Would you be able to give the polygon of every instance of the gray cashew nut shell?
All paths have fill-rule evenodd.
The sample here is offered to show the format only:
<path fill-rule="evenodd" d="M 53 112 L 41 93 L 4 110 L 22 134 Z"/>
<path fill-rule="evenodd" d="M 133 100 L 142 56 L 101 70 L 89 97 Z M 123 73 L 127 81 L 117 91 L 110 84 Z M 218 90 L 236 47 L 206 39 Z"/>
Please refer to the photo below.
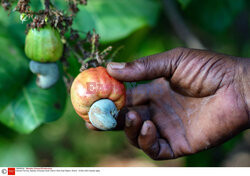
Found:
<path fill-rule="evenodd" d="M 37 78 L 36 82 L 39 87 L 43 89 L 47 89 L 53 86 L 58 81 L 59 77 L 59 69 L 57 63 L 42 63 L 34 61 L 30 61 L 29 66 L 30 69 L 32 73 L 37 74 Z"/>

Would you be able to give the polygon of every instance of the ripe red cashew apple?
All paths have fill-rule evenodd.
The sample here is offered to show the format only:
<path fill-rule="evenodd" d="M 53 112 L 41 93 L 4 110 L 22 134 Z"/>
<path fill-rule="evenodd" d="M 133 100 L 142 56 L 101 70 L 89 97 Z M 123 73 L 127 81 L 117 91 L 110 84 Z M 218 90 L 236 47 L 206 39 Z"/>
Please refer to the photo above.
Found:
<path fill-rule="evenodd" d="M 80 73 L 75 79 L 72 85 L 71 90 L 71 100 L 74 108 L 78 115 L 83 118 L 87 122 L 92 123 L 92 125 L 99 129 L 104 130 L 109 130 L 115 127 L 117 123 L 116 122 L 116 118 L 120 109 L 125 105 L 126 97 L 126 93 L 124 85 L 119 81 L 110 76 L 107 71 L 104 67 L 100 66 L 96 68 L 91 68 Z"/>

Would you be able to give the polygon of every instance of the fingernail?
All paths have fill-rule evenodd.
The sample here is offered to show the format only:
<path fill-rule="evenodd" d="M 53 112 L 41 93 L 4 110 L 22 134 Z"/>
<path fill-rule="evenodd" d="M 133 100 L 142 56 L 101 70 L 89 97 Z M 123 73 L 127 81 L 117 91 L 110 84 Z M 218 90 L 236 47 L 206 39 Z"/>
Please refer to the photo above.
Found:
<path fill-rule="evenodd" d="M 109 65 L 111 68 L 112 69 L 121 69 L 125 68 L 126 63 L 120 63 L 114 62 L 110 62 Z"/>
<path fill-rule="evenodd" d="M 142 125 L 141 133 L 142 135 L 146 135 L 148 132 L 149 127 L 147 123 L 148 122 L 144 122 L 143 127 Z"/>
<path fill-rule="evenodd" d="M 126 115 L 125 123 L 126 127 L 131 127 L 134 119 L 135 119 L 135 116 L 133 112 L 128 112 Z"/>
<path fill-rule="evenodd" d="M 132 119 L 129 118 L 127 114 L 125 122 L 126 127 L 131 127 L 132 125 Z"/>

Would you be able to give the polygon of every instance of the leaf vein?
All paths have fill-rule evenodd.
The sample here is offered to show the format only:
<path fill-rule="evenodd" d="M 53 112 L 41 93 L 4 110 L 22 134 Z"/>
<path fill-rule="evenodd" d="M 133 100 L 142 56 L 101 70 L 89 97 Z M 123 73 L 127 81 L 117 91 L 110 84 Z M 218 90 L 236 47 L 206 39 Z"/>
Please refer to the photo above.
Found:
<path fill-rule="evenodd" d="M 39 120 L 37 119 L 39 119 L 36 114 L 35 111 L 35 110 L 34 106 L 33 106 L 30 98 L 25 88 L 22 89 L 26 100 L 27 100 L 28 105 L 31 110 L 32 115 L 33 114 L 34 119 L 38 124 L 39 122 Z"/>

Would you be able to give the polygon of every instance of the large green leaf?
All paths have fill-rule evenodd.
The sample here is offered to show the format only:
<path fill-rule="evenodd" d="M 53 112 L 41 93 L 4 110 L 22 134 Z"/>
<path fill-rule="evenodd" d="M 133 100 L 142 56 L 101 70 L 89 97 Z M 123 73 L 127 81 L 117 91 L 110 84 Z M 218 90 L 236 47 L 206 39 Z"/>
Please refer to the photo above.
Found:
<path fill-rule="evenodd" d="M 5 38 L 1 37 L 0 38 L 0 90 L 0 94 L 1 92 L 0 101 L 0 111 L 10 102 L 20 89 L 28 77 L 28 61 L 17 47 L 9 40 Z M 5 33 L 1 33 L 2 35 Z"/>
<path fill-rule="evenodd" d="M 41 89 L 36 86 L 35 80 L 29 70 L 28 65 L 28 60 L 25 56 L 23 52 L 23 48 L 19 48 L 17 43 L 12 36 L 7 33 L 4 29 L 0 28 L 0 96 L 0 122 L 1 122 L 12 129 L 21 133 L 28 133 L 30 132 L 40 125 L 40 124 L 58 119 L 62 114 L 66 100 L 66 95 L 67 95 L 65 87 L 61 80 L 57 85 L 50 89 L 46 90 Z"/>
<path fill-rule="evenodd" d="M 32 131 L 42 123 L 47 122 L 53 121 L 59 118 L 62 114 L 65 105 L 66 97 L 66 93 L 63 82 L 61 81 L 55 86 L 47 90 L 41 89 L 37 86 L 33 78 L 28 84 L 21 88 L 19 94 L 15 98 L 5 109 L 0 115 L 0 121 L 9 127 L 21 133 L 28 133 Z"/>
<path fill-rule="evenodd" d="M 159 2 L 156 0 L 136 0 L 132 1 L 124 0 L 89 0 L 87 6 L 80 6 L 80 11 L 77 15 L 73 26 L 77 29 L 81 31 L 87 32 L 93 29 L 95 29 L 99 35 L 100 34 L 102 42 L 108 42 L 117 40 L 125 37 L 142 27 L 147 26 L 152 26 L 156 23 L 158 15 L 159 9 Z"/>
<path fill-rule="evenodd" d="M 22 23 L 20 20 L 20 14 L 17 12 L 11 12 L 9 15 L 9 12 L 5 11 L 1 6 L 0 9 L 0 16 L 1 16 L 0 20 L 0 24 L 1 28 L 4 28 L 7 32 L 8 30 L 8 34 L 11 34 L 12 37 L 9 39 L 15 39 L 15 45 L 16 45 L 20 46 L 24 44 L 26 23 L 22 24 Z M 1 33 L 0 36 L 2 35 Z"/>

